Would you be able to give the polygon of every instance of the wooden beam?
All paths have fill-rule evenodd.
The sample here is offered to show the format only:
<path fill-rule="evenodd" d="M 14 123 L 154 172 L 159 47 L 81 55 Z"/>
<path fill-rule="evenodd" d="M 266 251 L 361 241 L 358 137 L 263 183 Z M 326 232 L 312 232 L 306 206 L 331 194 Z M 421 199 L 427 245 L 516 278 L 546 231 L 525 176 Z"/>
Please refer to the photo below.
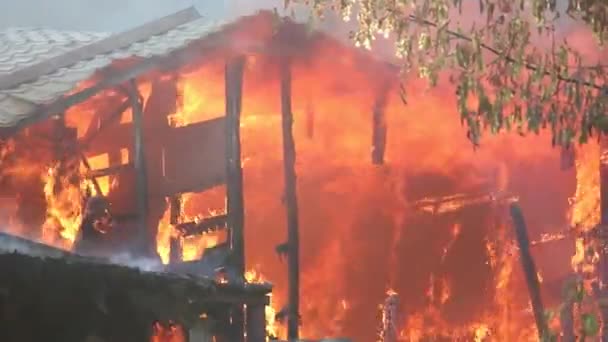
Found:
<path fill-rule="evenodd" d="M 228 215 L 218 215 L 204 218 L 197 222 L 193 222 L 181 223 L 176 225 L 176 229 L 185 237 L 191 236 L 198 235 L 212 231 L 226 228 L 228 220 Z"/>
<path fill-rule="evenodd" d="M 244 57 L 239 57 L 228 62 L 226 66 L 225 75 L 226 117 L 226 152 L 227 168 L 226 173 L 228 226 L 231 232 L 231 247 L 235 258 L 236 266 L 240 274 L 244 274 L 245 270 L 244 251 L 244 239 L 243 235 L 244 215 L 243 183 L 242 176 L 240 130 L 240 122 L 242 99 L 242 86 L 245 61 Z"/>
<path fill-rule="evenodd" d="M 87 132 L 88 134 L 84 136 L 81 141 L 80 146 L 82 150 L 86 150 L 86 149 L 103 130 L 120 119 L 122 115 L 130 106 L 130 101 L 131 100 L 127 99 L 108 117 L 100 123 L 98 127 L 93 131 Z"/>
<path fill-rule="evenodd" d="M 133 115 L 134 141 L 134 165 L 136 173 L 136 189 L 138 224 L 138 242 L 142 244 L 138 248 L 138 252 L 149 256 L 153 251 L 153 245 L 150 241 L 147 224 L 148 214 L 148 195 L 147 174 L 144 143 L 143 114 L 143 108 L 136 82 L 132 79 L 129 90 L 129 97 L 131 104 Z"/>
<path fill-rule="evenodd" d="M 227 221 L 229 229 L 229 239 L 231 248 L 233 265 L 240 278 L 244 279 L 245 267 L 244 222 L 244 202 L 241 157 L 240 126 L 240 121 L 242 101 L 242 87 L 245 58 L 240 56 L 229 61 L 226 66 L 225 73 L 226 131 L 226 177 L 227 199 Z M 236 304 L 232 311 L 233 329 L 231 339 L 236 342 L 243 340 L 244 332 L 244 313 L 242 305 Z"/>
<path fill-rule="evenodd" d="M 384 160 L 386 145 L 387 134 L 386 111 L 387 98 L 389 89 L 388 85 L 383 85 L 377 95 L 373 108 L 372 123 L 372 148 L 371 157 L 373 165 L 380 165 L 384 164 Z"/>
<path fill-rule="evenodd" d="M 26 116 L 13 127 L 0 127 L 0 135 L 5 136 L 9 136 L 15 133 L 24 127 L 45 119 L 55 114 L 64 112 L 71 107 L 87 100 L 104 90 L 128 81 L 129 80 L 153 69 L 160 63 L 161 59 L 153 57 L 126 69 L 118 69 L 107 72 L 107 76 L 101 81 L 90 87 L 82 90 L 71 95 L 62 98 L 47 106 L 41 106 Z"/>
<path fill-rule="evenodd" d="M 86 168 L 90 170 L 88 170 L 85 177 L 94 178 L 102 177 L 106 176 L 115 175 L 125 170 L 126 170 L 130 169 L 134 167 L 134 164 L 130 163 L 126 164 L 125 164 L 110 166 L 106 168 L 93 170 L 93 169 Z"/>
<path fill-rule="evenodd" d="M 109 37 L 76 49 L 25 68 L 17 70 L 0 78 L 0 90 L 4 90 L 9 89 L 26 82 L 33 81 L 44 75 L 49 74 L 59 69 L 71 66 L 81 61 L 92 59 L 96 56 L 107 54 L 113 51 L 130 46 L 132 44 L 166 32 L 179 26 L 197 19 L 201 17 L 194 7 L 189 8 L 122 33 L 116 34 Z"/>
<path fill-rule="evenodd" d="M 291 62 L 287 59 L 283 59 L 280 64 L 281 90 L 282 132 L 283 147 L 285 198 L 287 217 L 288 241 L 288 340 L 294 340 L 299 338 L 299 227 L 296 172 L 295 168 L 296 156 L 295 144 L 293 134 L 293 118 L 291 97 L 292 93 Z"/>
<path fill-rule="evenodd" d="M 545 313 L 540 290 L 538 275 L 534 260 L 530 252 L 530 245 L 527 228 L 525 222 L 521 209 L 517 203 L 513 203 L 510 207 L 510 211 L 514 226 L 519 249 L 520 249 L 520 257 L 528 289 L 540 341 L 544 341 L 548 336 L 549 331 L 545 317 Z"/>
<path fill-rule="evenodd" d="M 104 196 L 104 195 L 100 186 L 96 178 L 95 177 L 90 175 L 90 173 L 95 172 L 93 171 L 91 166 L 86 157 L 80 150 L 79 152 L 82 163 L 85 167 L 86 168 L 88 173 L 86 176 L 88 179 L 89 177 L 92 182 L 94 187 L 97 194 L 97 196 Z"/>

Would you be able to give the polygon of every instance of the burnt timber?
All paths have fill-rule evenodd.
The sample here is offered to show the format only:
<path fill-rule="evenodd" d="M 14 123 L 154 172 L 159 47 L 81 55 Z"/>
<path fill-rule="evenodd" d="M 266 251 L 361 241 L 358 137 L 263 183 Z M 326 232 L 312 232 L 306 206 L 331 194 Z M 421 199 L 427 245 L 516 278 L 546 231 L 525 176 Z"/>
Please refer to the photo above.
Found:
<path fill-rule="evenodd" d="M 283 59 L 280 64 L 281 90 L 281 107 L 284 169 L 284 188 L 288 235 L 287 240 L 288 251 L 287 255 L 288 263 L 288 339 L 299 339 L 299 334 L 299 226 L 296 175 L 295 165 L 296 161 L 296 151 L 292 128 L 293 124 L 292 101 L 292 84 L 291 63 L 289 59 Z"/>
<path fill-rule="evenodd" d="M 540 283 L 538 277 L 537 269 L 534 260 L 530 251 L 530 244 L 527 227 L 521 209 L 517 203 L 513 203 L 510 207 L 511 214 L 518 244 L 520 251 L 520 258 L 529 293 L 530 299 L 539 336 L 539 340 L 544 341 L 548 336 L 549 331 L 545 316 L 545 311 L 540 290 Z"/>

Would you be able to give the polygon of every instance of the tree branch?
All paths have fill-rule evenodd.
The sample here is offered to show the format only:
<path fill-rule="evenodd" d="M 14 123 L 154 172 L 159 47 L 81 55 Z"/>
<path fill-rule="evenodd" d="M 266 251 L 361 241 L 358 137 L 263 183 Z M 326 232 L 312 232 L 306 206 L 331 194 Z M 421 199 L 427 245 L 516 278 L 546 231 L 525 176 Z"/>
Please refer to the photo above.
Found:
<path fill-rule="evenodd" d="M 557 79 L 562 82 L 579 84 L 599 90 L 603 90 L 603 86 L 587 81 L 578 80 L 574 78 L 562 76 L 558 74 Z M 425 19 L 420 18 L 409 13 L 406 20 L 419 24 L 435 28 L 439 28 L 438 24 Z M 469 42 L 473 42 L 472 38 L 463 34 L 448 29 L 444 29 L 446 33 L 454 37 Z M 501 53 L 495 48 L 484 43 L 480 43 L 481 48 L 492 53 L 497 56 L 501 56 Z M 538 71 L 538 66 L 525 62 L 522 66 L 531 71 Z M 515 63 L 516 59 L 508 55 L 507 55 L 502 58 L 511 63 Z M 550 72 L 544 70 L 543 75 L 546 76 L 551 76 Z"/>

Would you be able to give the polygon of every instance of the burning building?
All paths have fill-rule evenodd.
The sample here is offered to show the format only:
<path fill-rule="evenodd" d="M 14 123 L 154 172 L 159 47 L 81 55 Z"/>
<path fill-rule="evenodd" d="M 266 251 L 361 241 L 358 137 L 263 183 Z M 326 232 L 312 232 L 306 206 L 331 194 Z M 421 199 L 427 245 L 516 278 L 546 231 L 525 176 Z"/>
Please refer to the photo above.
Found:
<path fill-rule="evenodd" d="M 535 338 L 533 320 L 505 207 L 517 199 L 526 213 L 533 240 L 549 240 L 570 225 L 567 213 L 573 210 L 572 221 L 587 226 L 596 209 L 593 184 L 583 182 L 583 168 L 560 170 L 559 153 L 551 148 L 549 137 L 488 137 L 480 150 L 473 151 L 453 110 L 453 90 L 443 87 L 425 93 L 415 80 L 406 83 L 407 107 L 400 97 L 398 68 L 372 54 L 343 44 L 327 35 L 264 12 L 224 24 L 213 24 L 190 9 L 119 34 L 58 32 L 50 30 L 12 29 L 0 34 L 6 42 L 0 56 L 0 127 L 4 138 L 0 158 L 0 223 L 4 231 L 65 250 L 102 258 L 127 254 L 164 264 L 167 284 L 179 273 L 214 279 L 220 298 L 222 285 L 242 287 L 240 300 L 232 299 L 215 319 L 242 323 L 245 315 L 234 307 L 260 308 L 242 299 L 248 290 L 243 277 L 250 283 L 270 279 L 275 285 L 266 315 L 268 335 L 285 336 L 284 326 L 275 321 L 286 311 L 296 326 L 301 315 L 303 337 L 350 335 L 363 342 L 376 339 L 377 306 L 390 289 L 390 309 L 384 308 L 383 325 L 387 337 L 407 341 L 434 340 L 521 341 Z M 574 244 L 566 238 L 534 247 L 549 304 L 556 301 L 554 285 L 568 274 Z M 86 244 L 80 236 L 86 198 L 104 199 L 103 211 L 113 221 L 97 231 L 94 244 Z M 287 303 L 301 292 L 299 307 Z M 280 257 L 288 255 L 289 274 Z M 269 289 L 255 289 L 256 299 Z M 172 315 L 173 323 L 190 326 Z M 36 262 L 24 257 L 24 265 Z"/>

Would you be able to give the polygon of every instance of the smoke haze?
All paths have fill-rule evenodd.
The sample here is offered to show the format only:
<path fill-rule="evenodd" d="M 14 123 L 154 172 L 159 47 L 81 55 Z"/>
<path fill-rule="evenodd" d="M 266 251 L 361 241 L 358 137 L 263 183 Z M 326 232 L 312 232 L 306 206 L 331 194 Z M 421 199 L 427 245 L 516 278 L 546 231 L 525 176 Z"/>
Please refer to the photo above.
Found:
<path fill-rule="evenodd" d="M 271 8 L 282 5 L 282 1 L 276 0 L 258 0 L 254 1 L 242 0 L 211 1 L 207 0 L 65 0 L 24 0 L 20 1 L 0 0 L 0 28 L 30 26 L 70 30 L 118 32 L 134 27 L 194 5 L 203 16 L 215 19 L 229 19 L 233 17 L 248 14 L 262 8 Z"/>

